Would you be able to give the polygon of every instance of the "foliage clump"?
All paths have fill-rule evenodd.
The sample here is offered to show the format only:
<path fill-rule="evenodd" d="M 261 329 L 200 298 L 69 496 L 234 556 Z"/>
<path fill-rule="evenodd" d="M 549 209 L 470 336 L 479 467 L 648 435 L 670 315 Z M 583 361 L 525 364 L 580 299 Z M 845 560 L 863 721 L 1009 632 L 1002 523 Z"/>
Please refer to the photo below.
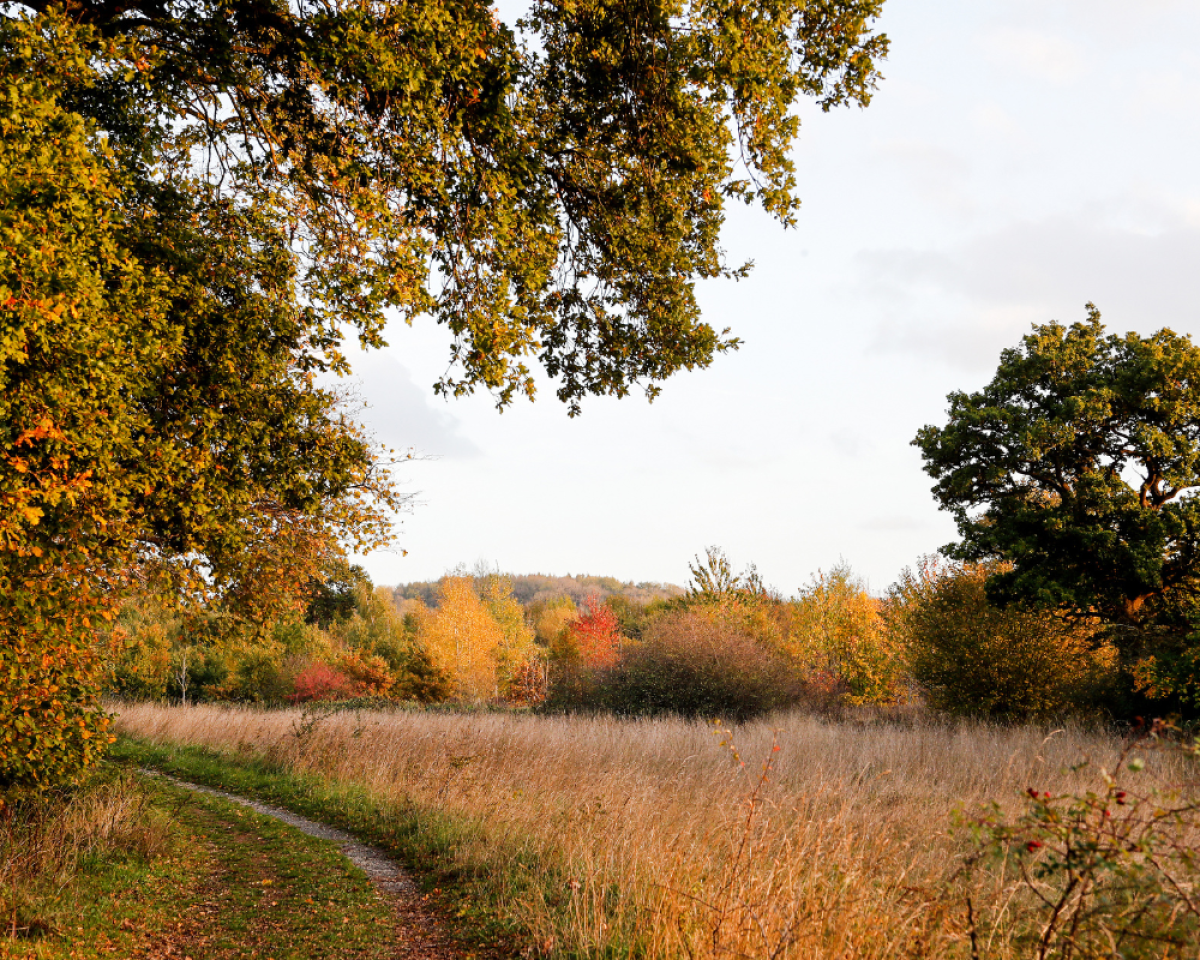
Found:
<path fill-rule="evenodd" d="M 457 573 L 441 578 L 436 607 L 426 607 L 418 601 L 410 614 L 415 624 L 415 639 L 434 665 L 450 679 L 452 696 L 467 703 L 504 699 L 515 677 L 524 675 L 525 665 L 537 656 L 533 632 L 526 622 L 523 610 L 511 595 L 509 579 L 496 573 L 482 573 L 478 577 Z"/>
<path fill-rule="evenodd" d="M 669 713 L 692 717 L 717 718 L 739 721 L 799 702 L 805 691 L 796 671 L 784 656 L 747 630 L 736 614 L 717 607 L 695 607 L 666 613 L 654 621 L 640 642 L 630 646 L 618 665 L 603 672 L 593 695 L 595 704 L 620 713 L 642 715 Z"/>
<path fill-rule="evenodd" d="M 911 695 L 901 646 L 883 616 L 883 601 L 869 593 L 866 585 L 845 562 L 840 562 L 827 573 L 820 570 L 787 607 L 782 649 L 802 671 L 809 685 L 830 695 L 847 705 L 889 705 L 907 702 Z"/>
<path fill-rule="evenodd" d="M 132 699 L 224 700 L 266 704 L 369 697 L 434 702 L 449 694 L 449 678 L 437 668 L 415 637 L 415 628 L 393 607 L 388 592 L 376 590 L 362 572 L 342 564 L 308 587 L 308 604 L 297 614 L 285 616 L 252 631 L 235 621 L 232 627 L 219 605 L 200 609 L 183 609 L 161 590 L 144 589 L 125 606 L 111 631 L 116 654 L 110 669 L 108 688 L 119 696 Z"/>
<path fill-rule="evenodd" d="M 929 557 L 915 571 L 906 569 L 891 591 L 885 615 L 912 678 L 932 709 L 953 715 L 1015 721 L 1052 718 L 1096 709 L 1111 690 L 1117 675 L 1117 654 L 1095 618 L 1076 618 L 1058 611 L 992 604 L 987 595 L 988 578 L 1005 570 L 1005 565 L 940 563 Z"/>

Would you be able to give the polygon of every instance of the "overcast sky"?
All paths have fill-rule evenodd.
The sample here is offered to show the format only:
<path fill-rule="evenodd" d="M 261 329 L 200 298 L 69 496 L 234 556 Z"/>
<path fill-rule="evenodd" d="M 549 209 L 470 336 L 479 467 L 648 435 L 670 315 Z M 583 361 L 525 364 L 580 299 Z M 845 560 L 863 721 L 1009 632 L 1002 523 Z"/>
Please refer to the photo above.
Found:
<path fill-rule="evenodd" d="M 1085 301 L 1095 301 L 1109 330 L 1200 332 L 1200 54 L 1200 2 L 1185 0 L 887 0 L 883 26 L 893 42 L 872 106 L 825 115 L 805 106 L 796 156 L 802 206 L 797 229 L 787 230 L 755 210 L 732 209 L 723 239 L 732 259 L 756 262 L 749 280 L 700 286 L 706 320 L 745 339 L 742 350 L 668 382 L 658 401 L 593 399 L 573 421 L 550 390 L 499 415 L 488 396 L 445 402 L 430 387 L 445 369 L 449 340 L 434 324 L 389 327 L 390 348 L 356 361 L 365 420 L 383 442 L 437 456 L 399 474 L 420 503 L 402 522 L 397 545 L 409 555 L 375 553 L 363 561 L 377 584 L 433 579 L 460 563 L 484 562 L 514 573 L 603 574 L 625 579 L 686 583 L 688 561 L 710 543 L 722 546 L 737 567 L 754 561 L 767 582 L 791 595 L 817 571 L 844 559 L 880 593 L 906 565 L 955 538 L 953 523 L 936 509 L 912 437 L 924 423 L 943 423 L 946 393 L 986 384 L 1004 347 L 1015 344 L 1034 322 L 1083 320 Z"/>

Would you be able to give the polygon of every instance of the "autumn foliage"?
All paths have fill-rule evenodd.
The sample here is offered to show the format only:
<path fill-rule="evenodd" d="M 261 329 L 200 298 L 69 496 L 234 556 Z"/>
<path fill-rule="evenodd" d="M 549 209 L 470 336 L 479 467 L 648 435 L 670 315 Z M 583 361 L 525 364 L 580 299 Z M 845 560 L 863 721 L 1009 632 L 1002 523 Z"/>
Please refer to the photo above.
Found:
<path fill-rule="evenodd" d="M 900 643 L 883 618 L 881 600 L 871 595 L 864 584 L 846 563 L 839 563 L 828 572 L 818 572 L 787 608 L 781 619 L 783 626 L 782 649 L 799 669 L 812 687 L 836 694 L 841 702 L 850 705 L 885 705 L 905 702 L 909 697 L 903 653 Z"/>
<path fill-rule="evenodd" d="M 609 607 L 601 603 L 597 595 L 593 594 L 586 598 L 584 612 L 566 626 L 569 642 L 573 646 L 584 669 L 597 670 L 610 669 L 616 665 L 620 657 L 622 640 L 616 615 Z"/>
<path fill-rule="evenodd" d="M 505 578 L 492 574 L 476 578 L 463 573 L 444 577 L 440 582 L 437 606 L 430 608 L 418 603 L 413 614 L 416 624 L 416 637 L 437 667 L 450 677 L 455 697 L 474 702 L 501 699 L 523 665 L 536 655 L 532 631 L 525 622 L 522 609 L 511 597 Z"/>
<path fill-rule="evenodd" d="M 621 713 L 648 715 L 668 713 L 733 721 L 746 719 L 802 701 L 805 691 L 798 672 L 781 653 L 750 631 L 738 613 L 712 606 L 699 606 L 671 611 L 655 620 L 640 643 L 631 645 L 620 666 L 605 673 L 605 681 L 595 696 L 597 703 Z"/>
<path fill-rule="evenodd" d="M 348 542 L 368 546 L 387 534 L 387 522 L 377 504 L 392 499 L 369 444 L 311 375 L 337 340 L 315 330 L 311 298 L 299 303 L 296 273 L 282 236 L 263 216 L 200 189 L 167 160 L 171 135 L 150 103 L 167 85 L 149 91 L 129 64 L 137 41 L 107 38 L 53 10 L 35 17 L 7 12 L 0 19 L 0 790 L 37 789 L 69 781 L 101 755 L 107 722 L 98 703 L 123 636 L 106 628 L 130 586 L 156 571 L 180 599 L 208 608 L 218 602 L 226 621 L 261 625 L 286 613 L 310 561 Z M 103 128 L 120 113 L 117 132 Z"/>
<path fill-rule="evenodd" d="M 294 692 L 288 696 L 288 700 L 293 703 L 347 699 L 355 695 L 355 686 L 347 675 L 323 663 L 313 663 L 303 669 L 294 680 Z"/>
<path fill-rule="evenodd" d="M 88 645 L 92 617 L 103 617 L 108 611 L 101 602 L 88 603 L 85 595 L 74 604 L 56 603 L 59 598 L 52 595 L 40 596 L 23 608 L 9 601 L 0 606 L 0 709 L 7 717 L 0 743 L 0 810 L 4 808 L 6 795 L 21 789 L 40 789 L 71 781 L 100 756 L 111 739 L 108 730 L 109 719 L 98 701 L 104 683 L 105 659 L 101 650 Z"/>
<path fill-rule="evenodd" d="M 891 631 L 903 645 L 905 662 L 930 707 L 947 713 L 1010 720 L 1052 717 L 1093 708 L 1116 678 L 1116 653 L 1094 620 L 1064 615 L 1056 610 L 1034 610 L 1015 605 L 1000 608 L 989 601 L 986 590 L 989 577 L 1004 570 L 1002 565 L 958 564 L 927 559 L 915 570 L 906 570 L 889 597 L 888 615 Z"/>

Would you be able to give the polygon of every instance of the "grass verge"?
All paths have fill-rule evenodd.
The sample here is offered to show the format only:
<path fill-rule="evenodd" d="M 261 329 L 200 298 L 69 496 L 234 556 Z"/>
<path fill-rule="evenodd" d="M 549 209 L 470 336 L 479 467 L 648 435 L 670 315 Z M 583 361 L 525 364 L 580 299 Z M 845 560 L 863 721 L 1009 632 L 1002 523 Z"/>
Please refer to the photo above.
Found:
<path fill-rule="evenodd" d="M 367 791 L 309 774 L 289 773 L 257 755 L 237 758 L 200 747 L 151 745 L 122 735 L 109 754 L 119 764 L 152 768 L 194 782 L 276 804 L 306 817 L 347 830 L 362 840 L 378 847 L 406 866 L 435 915 L 445 923 L 445 932 L 465 955 L 509 956 L 515 953 L 525 934 L 518 925 L 505 919 L 483 876 L 454 864 L 454 850 L 467 839 L 477 837 L 478 830 L 470 823 L 418 813 L 414 807 L 371 796 Z"/>
<path fill-rule="evenodd" d="M 89 787 L 54 807 L 27 814 L 24 823 L 9 823 L 5 835 L 4 864 L 10 867 L 3 893 L 7 929 L 0 933 L 0 957 L 4 960 L 90 960 L 94 958 L 193 958 L 197 960 L 382 960 L 396 955 L 395 916 L 361 871 L 349 864 L 332 843 L 303 835 L 273 819 L 219 799 L 197 795 L 165 783 L 141 781 L 126 773 Z M 29 859 L 34 846 L 45 846 L 39 863 Z M 64 820 L 75 819 L 77 829 L 64 828 Z M 105 827 L 106 815 L 118 825 Z"/>

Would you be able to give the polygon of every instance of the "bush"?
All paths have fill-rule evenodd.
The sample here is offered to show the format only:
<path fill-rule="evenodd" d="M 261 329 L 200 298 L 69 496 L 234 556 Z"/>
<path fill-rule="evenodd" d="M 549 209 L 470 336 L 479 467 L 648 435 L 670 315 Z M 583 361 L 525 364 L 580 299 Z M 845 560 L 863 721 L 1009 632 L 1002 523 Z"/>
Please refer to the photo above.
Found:
<path fill-rule="evenodd" d="M 1158 738 L 1127 744 L 1111 773 L 1101 769 L 1102 789 L 1056 795 L 1029 786 L 1021 812 L 1009 816 L 996 804 L 970 825 L 978 844 L 966 863 L 973 874 L 990 865 L 994 869 L 981 880 L 993 890 L 999 876 L 1004 891 L 1002 911 L 980 910 L 967 901 L 972 957 L 984 958 L 999 927 L 1012 927 L 1012 935 L 999 938 L 1024 948 L 1022 955 L 1037 958 L 1120 958 L 1138 960 L 1195 957 L 1200 928 L 1200 902 L 1196 897 L 1197 866 L 1200 862 L 1200 803 L 1193 782 L 1189 791 L 1153 780 L 1140 753 L 1151 749 L 1178 755 L 1159 765 L 1191 767 L 1200 756 L 1200 741 L 1187 745 Z"/>
<path fill-rule="evenodd" d="M 805 691 L 786 658 L 756 638 L 739 623 L 739 617 L 718 606 L 697 606 L 665 614 L 648 626 L 642 642 L 629 646 L 618 666 L 595 673 L 592 684 L 581 691 L 579 706 L 607 708 L 621 713 L 641 715 L 667 713 L 740 721 L 798 701 Z"/>
<path fill-rule="evenodd" d="M 984 588 L 989 575 L 1004 568 L 1000 565 L 942 565 L 927 559 L 915 573 L 907 569 L 891 592 L 886 615 L 891 629 L 903 640 L 909 669 L 932 708 L 956 715 L 972 715 L 1004 720 L 1043 718 L 1095 708 L 1116 678 L 1117 660 L 1115 648 L 1104 642 L 1097 623 L 1014 606 L 999 608 L 989 603 Z"/>
<path fill-rule="evenodd" d="M 840 563 L 827 574 L 820 571 L 788 606 L 787 634 L 781 645 L 811 684 L 837 695 L 841 702 L 852 705 L 889 705 L 905 701 L 909 694 L 901 650 L 894 635 L 888 630 L 881 614 L 881 601 L 868 592 L 866 584 L 854 574 L 848 564 Z"/>
<path fill-rule="evenodd" d="M 278 644 L 267 642 L 255 643 L 245 642 L 224 651 L 222 658 L 227 668 L 220 683 L 193 690 L 191 695 L 201 694 L 204 698 L 264 704 L 279 704 L 288 699 L 294 688 L 294 682 L 303 660 L 286 654 Z M 188 674 L 194 677 L 195 663 L 188 663 Z"/>
<path fill-rule="evenodd" d="M 320 662 L 311 664 L 300 671 L 295 680 L 294 691 L 287 699 L 293 703 L 345 700 L 355 696 L 355 685 L 351 678 L 326 664 Z"/>

